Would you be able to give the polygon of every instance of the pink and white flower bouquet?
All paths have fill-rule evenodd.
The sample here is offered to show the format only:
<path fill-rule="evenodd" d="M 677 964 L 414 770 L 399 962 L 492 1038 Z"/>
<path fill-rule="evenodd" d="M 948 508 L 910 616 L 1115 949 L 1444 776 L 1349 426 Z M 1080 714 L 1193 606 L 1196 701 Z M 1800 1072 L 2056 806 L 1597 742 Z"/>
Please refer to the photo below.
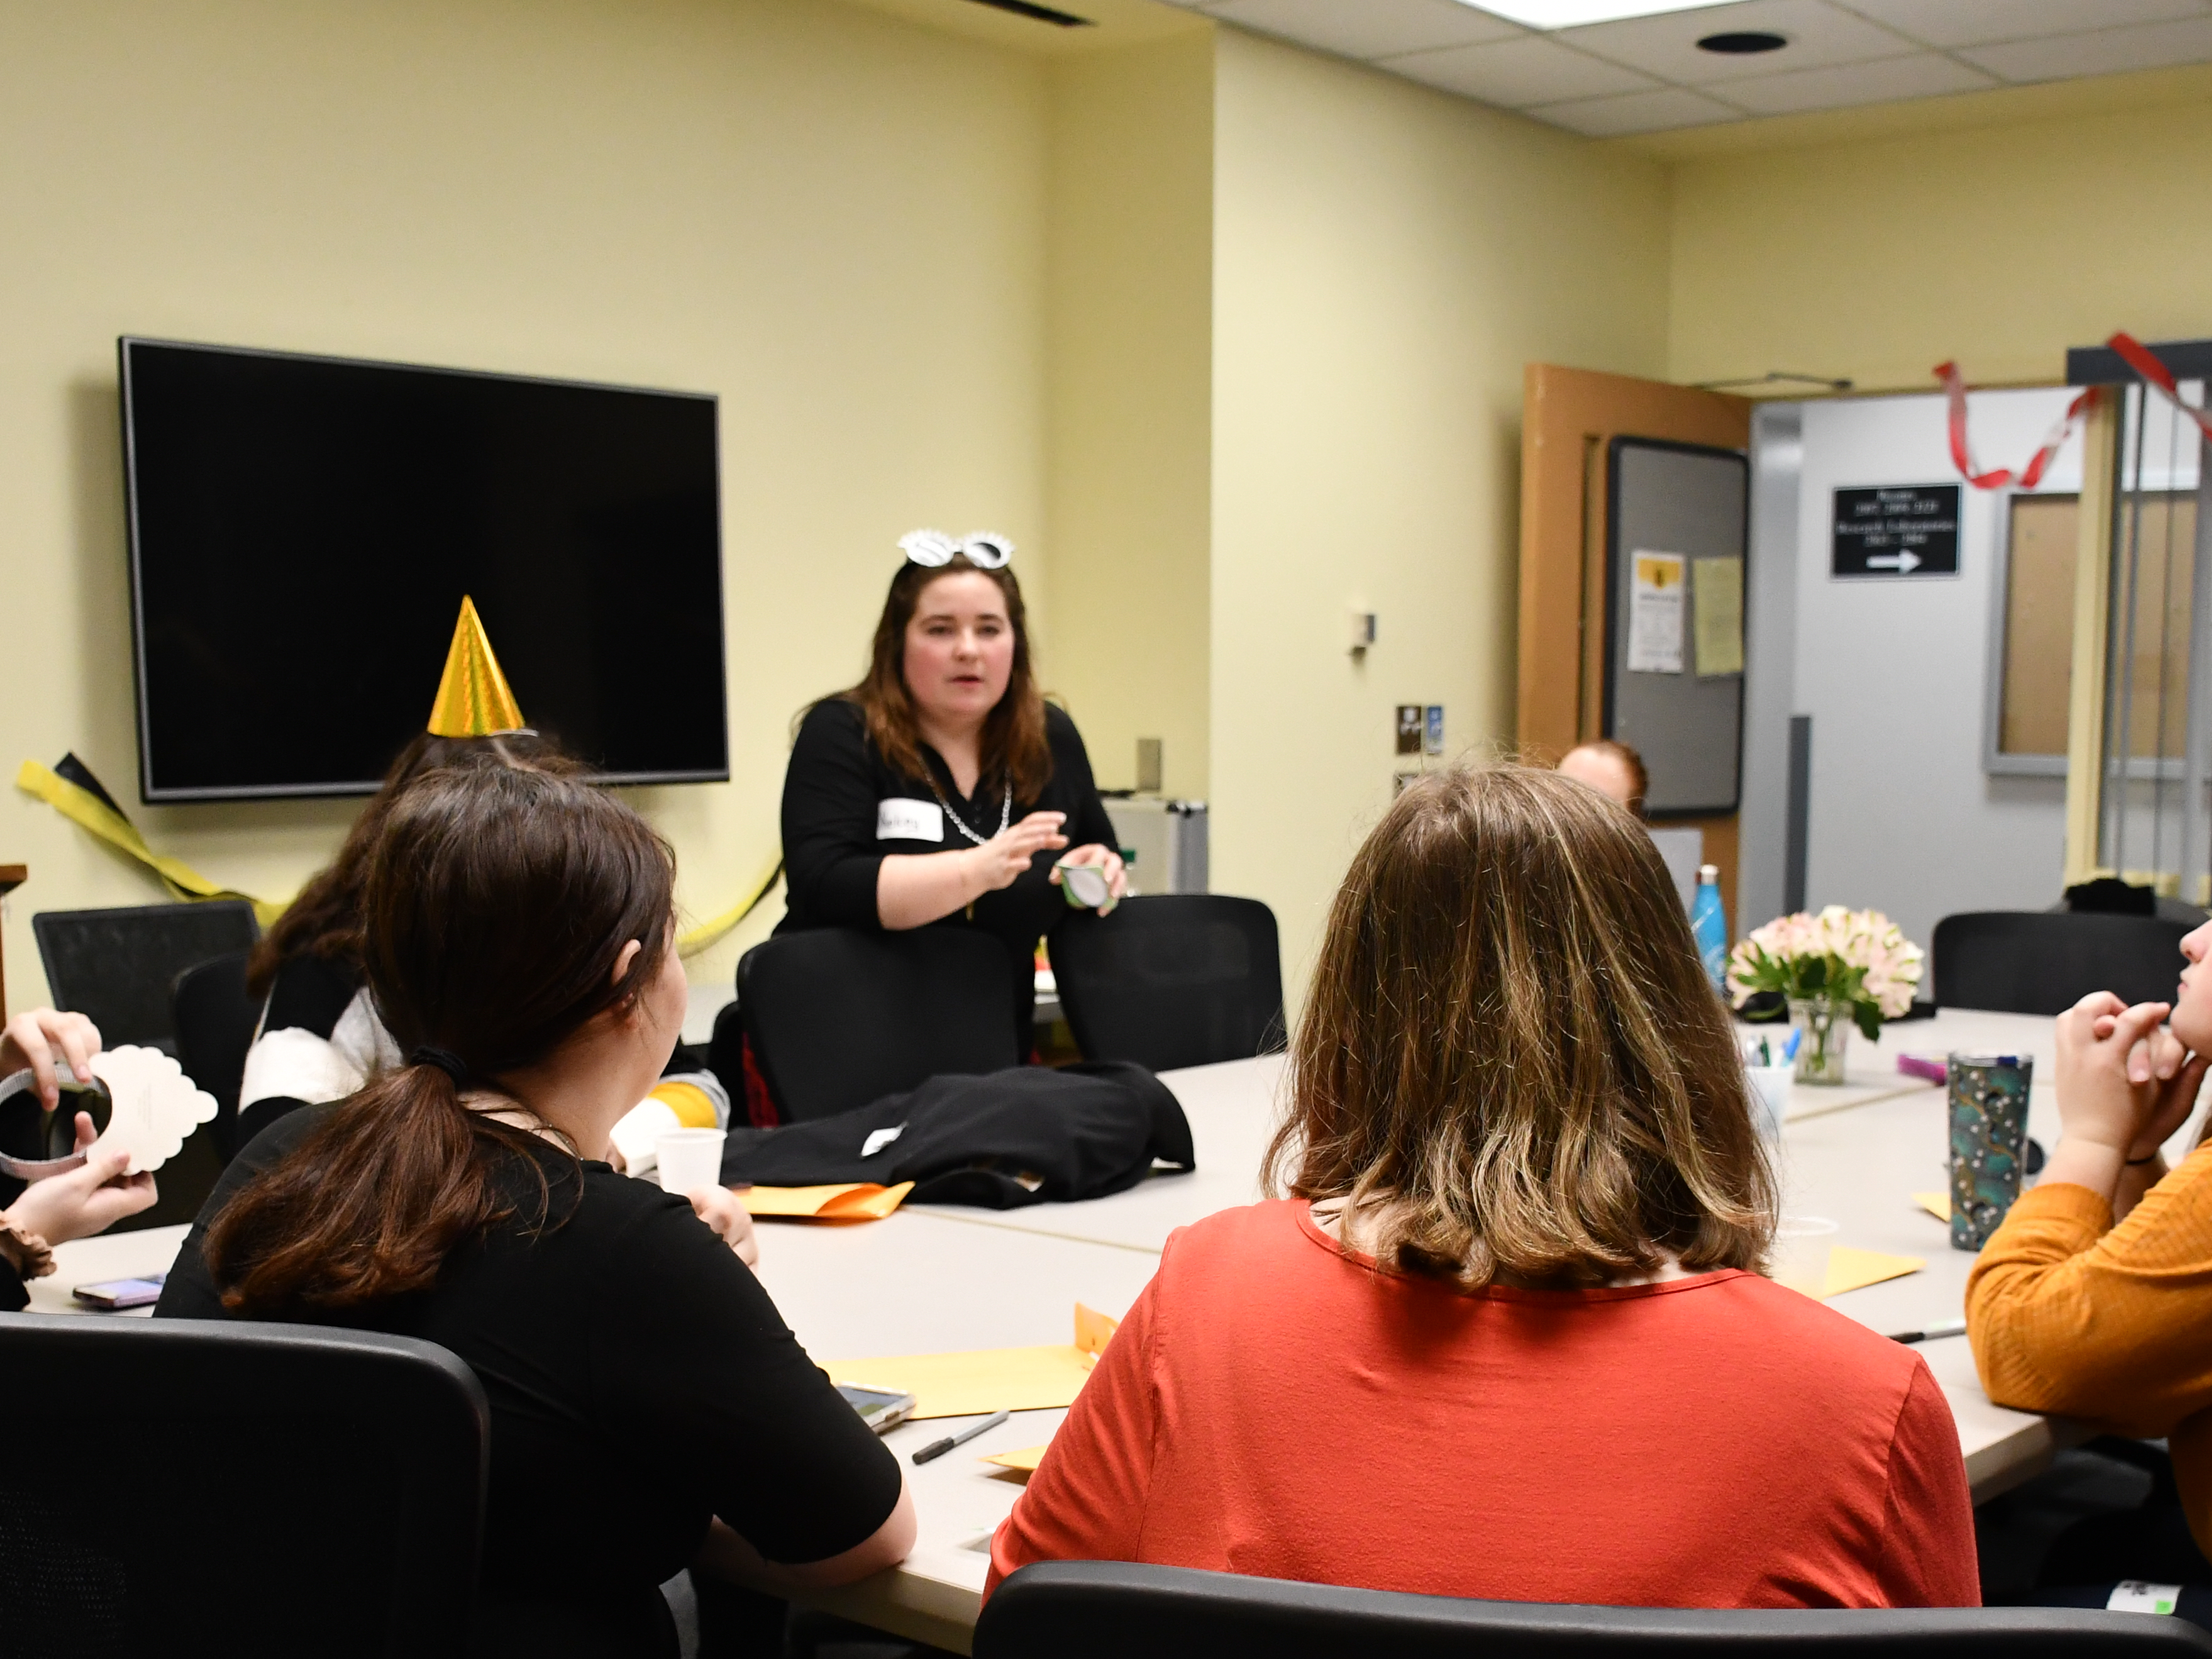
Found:
<path fill-rule="evenodd" d="M 1882 1020 L 1907 1013 L 1922 976 L 1923 954 L 1883 913 L 1830 905 L 1815 915 L 1803 912 L 1780 917 L 1755 930 L 1733 949 L 1727 980 L 1739 1008 L 1756 992 L 1779 992 L 1794 1002 L 1823 999 L 1850 1011 L 1852 1020 L 1869 1040 L 1878 1038 Z"/>

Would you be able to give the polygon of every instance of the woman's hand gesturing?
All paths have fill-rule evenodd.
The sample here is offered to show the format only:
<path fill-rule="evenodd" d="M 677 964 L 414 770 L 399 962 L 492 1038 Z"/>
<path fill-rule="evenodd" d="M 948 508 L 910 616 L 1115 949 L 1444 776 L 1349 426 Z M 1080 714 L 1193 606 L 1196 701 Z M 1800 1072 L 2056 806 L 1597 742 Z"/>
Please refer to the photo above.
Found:
<path fill-rule="evenodd" d="M 984 892 L 1003 890 L 1020 877 L 1030 866 L 1037 852 L 1063 848 L 1068 844 L 1060 830 L 1066 814 L 1057 811 L 1035 811 L 964 854 Z"/>

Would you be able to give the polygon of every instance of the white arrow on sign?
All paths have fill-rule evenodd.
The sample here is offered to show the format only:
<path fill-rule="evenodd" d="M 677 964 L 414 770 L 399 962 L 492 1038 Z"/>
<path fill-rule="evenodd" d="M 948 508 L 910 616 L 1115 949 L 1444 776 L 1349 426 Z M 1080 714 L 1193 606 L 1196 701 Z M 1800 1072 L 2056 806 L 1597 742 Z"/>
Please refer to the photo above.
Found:
<path fill-rule="evenodd" d="M 1866 560 L 1868 568 L 1893 568 L 1902 574 L 1909 574 L 1923 562 L 1918 556 L 1908 549 L 1893 555 L 1872 556 Z"/>

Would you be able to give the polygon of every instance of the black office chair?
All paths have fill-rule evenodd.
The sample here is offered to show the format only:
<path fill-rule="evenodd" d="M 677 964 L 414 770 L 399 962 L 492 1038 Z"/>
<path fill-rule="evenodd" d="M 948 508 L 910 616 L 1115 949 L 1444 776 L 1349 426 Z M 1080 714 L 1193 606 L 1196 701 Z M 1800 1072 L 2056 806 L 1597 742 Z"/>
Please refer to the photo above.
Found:
<path fill-rule="evenodd" d="M 177 1046 L 171 990 L 179 973 L 211 958 L 252 946 L 260 933 L 251 905 L 242 900 L 222 901 L 41 913 L 32 917 L 33 930 L 55 1007 L 87 1014 L 100 1029 L 106 1047 L 145 1043 L 174 1055 Z"/>
<path fill-rule="evenodd" d="M 1984 912 L 1948 915 L 1934 928 L 1929 963 L 1937 1006 L 2045 1015 L 2060 1014 L 2090 992 L 2110 989 L 2128 1003 L 2172 1000 L 2184 961 L 2178 948 L 2190 924 L 2142 915 L 2059 912 Z"/>
<path fill-rule="evenodd" d="M 0 1470 L 0 1646 L 15 1656 L 178 1654 L 372 1656 L 421 1659 L 465 1651 L 483 1522 L 489 1427 L 487 1401 L 476 1376 L 449 1351 L 415 1339 L 310 1325 L 0 1315 L 0 1371 L 10 1397 L 35 1408 L 18 1414 Z"/>
<path fill-rule="evenodd" d="M 915 1087 L 933 1075 L 996 1071 L 1020 1064 L 1005 948 L 993 937 L 960 928 L 925 927 L 893 934 L 826 928 L 778 936 L 750 949 L 739 961 L 737 979 L 740 1017 L 763 1079 L 786 1123 L 830 1116 Z"/>
<path fill-rule="evenodd" d="M 1250 1056 L 1282 1048 L 1285 1035 L 1277 925 L 1269 907 L 1257 900 L 1206 893 L 1131 898 L 1104 917 L 1087 913 L 1068 916 L 1050 937 L 1052 965 L 1062 1006 L 1082 1054 L 1088 1060 L 1131 1060 L 1158 1072 Z"/>
<path fill-rule="evenodd" d="M 186 969 L 174 979 L 172 1001 L 178 1058 L 186 1075 L 216 1100 L 216 1115 L 209 1128 L 225 1163 L 237 1151 L 237 1110 L 244 1065 L 260 1015 L 261 1001 L 250 994 L 246 982 L 249 951 L 235 951 Z"/>
<path fill-rule="evenodd" d="M 1486 1601 L 1333 1587 L 1138 1564 L 1069 1561 L 1030 1565 L 1007 1578 L 984 1608 L 974 1634 L 974 1659 L 1207 1659 L 1225 1654 L 1267 1654 L 1270 1659 L 1344 1659 L 1344 1656 L 1386 1654 L 1398 1659 L 2201 1659 L 2212 1653 L 2212 1636 L 2180 1620 L 2139 1613 L 2044 1608 L 1700 1611 Z"/>

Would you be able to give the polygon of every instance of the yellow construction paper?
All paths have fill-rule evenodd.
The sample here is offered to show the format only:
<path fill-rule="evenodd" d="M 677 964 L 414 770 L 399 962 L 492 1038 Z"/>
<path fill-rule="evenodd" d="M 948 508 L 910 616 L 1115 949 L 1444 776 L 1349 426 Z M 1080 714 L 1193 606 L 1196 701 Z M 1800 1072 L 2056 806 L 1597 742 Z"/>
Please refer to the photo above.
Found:
<path fill-rule="evenodd" d="M 1821 1296 L 1825 1298 L 1919 1271 L 1925 1266 L 1924 1259 L 1895 1255 L 1845 1246 L 1831 1246 Z"/>
<path fill-rule="evenodd" d="M 897 1208 L 915 1183 L 908 1181 L 888 1188 L 874 1183 L 848 1183 L 786 1188 L 757 1186 L 738 1191 L 737 1195 L 751 1216 L 824 1220 L 874 1220 L 888 1216 Z"/>
<path fill-rule="evenodd" d="M 1026 1474 L 1033 1472 L 1038 1468 L 1048 1447 L 1043 1444 L 982 1457 L 980 1461 Z"/>
<path fill-rule="evenodd" d="M 1911 1196 L 1917 1206 L 1938 1220 L 1948 1224 L 1950 1218 L 1950 1201 L 1948 1191 L 1914 1192 Z"/>
<path fill-rule="evenodd" d="M 981 1415 L 994 1412 L 1062 1408 L 1071 1406 L 1091 1372 L 1091 1358 L 1070 1344 L 865 1359 L 834 1364 L 828 1367 L 833 1380 L 857 1386 L 910 1393 L 917 1399 L 912 1419 Z"/>
<path fill-rule="evenodd" d="M 911 1419 L 983 1415 L 1000 1410 L 1064 1409 L 1072 1404 L 1119 1322 L 1078 1304 L 1075 1308 L 1075 1343 L 834 1362 L 827 1367 L 834 1381 L 854 1386 L 911 1393 L 917 1401 Z"/>

